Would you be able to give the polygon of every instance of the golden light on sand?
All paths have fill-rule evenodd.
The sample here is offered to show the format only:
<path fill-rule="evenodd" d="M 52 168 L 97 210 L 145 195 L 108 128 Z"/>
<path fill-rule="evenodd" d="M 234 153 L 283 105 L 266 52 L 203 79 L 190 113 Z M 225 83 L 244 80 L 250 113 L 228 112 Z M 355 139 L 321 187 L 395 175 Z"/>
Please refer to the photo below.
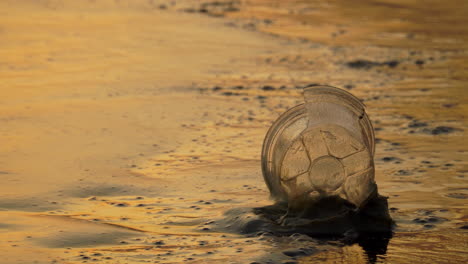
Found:
<path fill-rule="evenodd" d="M 266 0 L 244 1 L 124 1 L 6 0 L 0 2 L 0 210 L 0 258 L 2 263 L 182 263 L 239 263 L 296 261 L 300 263 L 364 263 L 368 262 L 409 263 L 419 262 L 466 263 L 468 147 L 465 141 L 467 131 L 468 95 L 464 90 L 467 83 L 468 5 L 463 1 L 357 1 L 351 5 L 346 1 L 280 1 Z M 312 83 L 326 84 L 347 89 L 363 101 L 376 130 L 376 178 L 380 193 L 389 197 L 390 212 L 397 225 L 393 237 L 376 246 L 370 241 L 348 245 L 342 241 L 321 242 L 303 235 L 281 237 L 267 234 L 255 225 L 252 208 L 270 204 L 269 194 L 262 177 L 260 159 L 263 138 L 273 121 L 286 110 L 302 102 L 301 87 Z"/>

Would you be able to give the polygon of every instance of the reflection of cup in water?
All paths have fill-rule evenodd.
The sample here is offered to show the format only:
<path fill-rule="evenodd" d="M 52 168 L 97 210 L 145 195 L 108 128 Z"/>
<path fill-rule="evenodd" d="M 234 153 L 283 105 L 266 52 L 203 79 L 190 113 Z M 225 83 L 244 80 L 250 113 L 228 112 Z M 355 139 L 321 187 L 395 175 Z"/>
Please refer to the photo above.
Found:
<path fill-rule="evenodd" d="M 329 197 L 340 197 L 360 209 L 372 195 L 376 193 L 377 188 L 374 179 L 374 170 L 373 157 L 375 147 L 373 129 L 362 103 L 351 94 L 343 90 L 328 86 L 311 86 L 304 88 L 304 95 L 305 103 L 292 108 L 279 117 L 273 124 L 267 134 L 264 142 L 262 154 L 262 166 L 264 178 L 273 197 L 277 200 L 292 203 L 296 201 L 314 201 Z"/>

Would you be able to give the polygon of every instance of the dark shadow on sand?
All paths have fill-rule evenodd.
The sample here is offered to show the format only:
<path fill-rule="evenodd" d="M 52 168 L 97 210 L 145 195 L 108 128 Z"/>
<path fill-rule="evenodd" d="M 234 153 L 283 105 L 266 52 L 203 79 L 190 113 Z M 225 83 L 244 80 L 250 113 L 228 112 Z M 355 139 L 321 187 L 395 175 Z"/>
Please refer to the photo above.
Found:
<path fill-rule="evenodd" d="M 252 208 L 237 208 L 227 211 L 223 220 L 217 222 L 213 228 L 234 233 L 240 233 L 251 237 L 267 235 L 274 240 L 276 238 L 280 239 L 300 235 L 309 237 L 319 244 L 334 244 L 342 246 L 357 244 L 364 250 L 369 263 L 376 263 L 378 257 L 386 254 L 387 247 L 392 235 L 392 230 L 394 223 L 389 214 L 387 198 L 376 194 L 374 198 L 370 199 L 363 208 L 357 210 L 344 200 L 338 197 L 330 197 L 304 207 L 300 210 L 294 210 L 285 203 L 278 203 L 264 207 Z M 313 248 L 299 247 L 296 254 L 282 253 L 296 260 L 296 257 L 312 255 L 318 251 Z"/>

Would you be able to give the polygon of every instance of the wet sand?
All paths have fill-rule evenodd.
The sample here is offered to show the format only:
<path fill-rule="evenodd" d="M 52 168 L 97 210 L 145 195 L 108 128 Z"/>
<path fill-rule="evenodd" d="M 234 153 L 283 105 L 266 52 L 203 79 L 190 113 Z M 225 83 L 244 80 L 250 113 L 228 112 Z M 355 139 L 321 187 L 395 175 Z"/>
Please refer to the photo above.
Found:
<path fill-rule="evenodd" d="M 467 261 L 468 195 L 468 147 L 466 143 L 468 96 L 464 89 L 468 81 L 468 51 L 467 4 L 463 1 L 420 3 L 416 1 L 357 1 L 350 7 L 346 1 L 179 1 L 24 1 L 0 2 L 0 178 L 0 244 L 2 263 L 269 263 L 415 263 L 462 263 Z M 303 235 L 275 236 L 259 228 L 250 209 L 271 204 L 261 173 L 260 156 L 262 140 L 269 126 L 282 112 L 302 101 L 301 87 L 312 83 L 326 84 L 344 88 L 363 99 L 377 132 L 376 177 L 380 193 L 387 196 L 391 215 L 396 224 L 392 238 L 349 241 L 341 239 L 313 239 Z M 236 217 L 241 219 L 229 227 L 222 224 Z"/>

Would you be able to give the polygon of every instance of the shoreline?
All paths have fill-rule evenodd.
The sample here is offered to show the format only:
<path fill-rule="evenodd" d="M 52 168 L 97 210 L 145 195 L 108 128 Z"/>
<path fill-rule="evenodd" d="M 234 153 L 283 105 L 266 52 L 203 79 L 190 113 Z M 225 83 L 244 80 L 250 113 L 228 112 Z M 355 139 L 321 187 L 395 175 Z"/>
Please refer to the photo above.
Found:
<path fill-rule="evenodd" d="M 5 81 L 0 85 L 0 175 L 4 183 L 0 189 L 0 230 L 8 239 L 0 243 L 6 263 L 74 263 L 93 262 L 106 263 L 147 261 L 165 263 L 274 262 L 314 263 L 319 261 L 372 262 L 412 263 L 430 258 L 434 262 L 466 262 L 466 250 L 462 247 L 466 238 L 468 190 L 466 186 L 468 145 L 464 143 L 467 128 L 468 96 L 462 91 L 468 81 L 467 68 L 468 46 L 464 29 L 442 30 L 456 19 L 461 26 L 465 17 L 440 15 L 436 29 L 424 31 L 427 8 L 418 9 L 415 1 L 408 6 L 374 6 L 368 1 L 359 2 L 363 10 L 375 24 L 363 22 L 339 0 L 327 6 L 295 2 L 269 6 L 269 1 L 259 1 L 193 7 L 193 2 L 179 1 L 173 6 L 169 3 L 99 1 L 95 4 L 57 1 L 46 4 L 29 2 L 0 4 L 0 10 L 8 10 L 1 19 L 0 37 L 4 37 L 0 78 Z M 228 209 L 261 207 L 272 203 L 261 174 L 260 153 L 264 135 L 277 115 L 303 101 L 300 87 L 312 83 L 324 83 L 346 89 L 363 100 L 376 130 L 376 181 L 382 194 L 389 197 L 390 212 L 397 225 L 387 247 L 371 260 L 359 244 L 346 245 L 335 241 L 323 242 L 304 237 L 278 237 L 262 234 L 251 236 L 213 231 L 210 222 L 226 220 L 224 214 Z M 381 13 L 387 9 L 408 10 L 390 20 L 391 14 Z M 455 8 L 448 4 L 443 14 Z M 447 48 L 440 49 L 439 43 L 447 43 Z M 435 37 L 438 42 L 424 44 Z"/>

